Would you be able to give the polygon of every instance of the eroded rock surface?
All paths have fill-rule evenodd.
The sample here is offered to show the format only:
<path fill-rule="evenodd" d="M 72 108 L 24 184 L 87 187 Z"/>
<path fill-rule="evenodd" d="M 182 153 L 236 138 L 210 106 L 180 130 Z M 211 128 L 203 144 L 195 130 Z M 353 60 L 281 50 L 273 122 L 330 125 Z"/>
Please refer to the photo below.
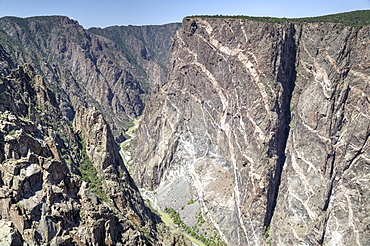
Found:
<path fill-rule="evenodd" d="M 370 121 L 369 101 L 370 61 L 369 57 L 370 45 L 369 26 L 360 29 L 347 27 L 340 27 L 329 24 L 316 24 L 296 27 L 300 34 L 297 65 L 297 78 L 291 106 L 293 110 L 292 115 L 291 128 L 286 150 L 286 158 L 276 207 L 270 231 L 270 240 L 284 244 L 303 242 L 310 244 L 346 245 L 367 245 L 370 241 L 369 199 L 370 151 L 369 147 Z"/>
<path fill-rule="evenodd" d="M 56 95 L 58 103 L 64 115 L 72 122 L 76 109 L 81 103 L 98 109 L 109 124 L 117 141 L 121 143 L 124 139 L 123 133 L 129 126 L 128 121 L 141 114 L 153 85 L 165 79 L 167 75 L 167 62 L 172 38 L 180 24 L 171 24 L 162 26 L 140 27 L 115 27 L 104 29 L 96 29 L 86 30 L 74 20 L 60 16 L 24 18 L 6 17 L 0 19 L 0 43 L 12 58 L 15 63 L 19 65 L 26 63 L 32 64 L 37 73 L 44 76 Z"/>
<path fill-rule="evenodd" d="M 369 46 L 369 26 L 358 28 L 326 23 L 290 23 L 282 25 L 239 19 L 215 18 L 185 18 L 181 29 L 177 32 L 171 54 L 168 80 L 164 84 L 158 85 L 144 113 L 138 132 L 134 153 L 136 164 L 134 178 L 142 188 L 161 191 L 162 187 L 169 186 L 173 193 L 191 196 L 200 205 L 203 215 L 218 231 L 220 236 L 228 245 L 295 244 L 352 244 L 361 245 L 369 243 L 369 158 L 369 83 L 370 79 Z M 182 193 L 177 184 L 180 179 L 191 187 L 190 192 Z M 173 206 L 180 211 L 181 204 L 172 201 Z"/>
<path fill-rule="evenodd" d="M 101 113 L 92 108 L 87 109 L 80 105 L 76 111 L 76 116 L 72 126 L 62 114 L 54 93 L 47 88 L 43 77 L 36 74 L 30 64 L 23 67 L 8 67 L 10 75 L 0 78 L 0 216 L 0 244 L 13 245 L 118 245 L 190 245 L 189 241 L 182 236 L 172 234 L 161 222 L 158 216 L 145 206 L 139 191 L 128 173 L 118 152 L 118 147 L 110 130 Z M 5 52 L 4 57 L 11 59 Z"/>

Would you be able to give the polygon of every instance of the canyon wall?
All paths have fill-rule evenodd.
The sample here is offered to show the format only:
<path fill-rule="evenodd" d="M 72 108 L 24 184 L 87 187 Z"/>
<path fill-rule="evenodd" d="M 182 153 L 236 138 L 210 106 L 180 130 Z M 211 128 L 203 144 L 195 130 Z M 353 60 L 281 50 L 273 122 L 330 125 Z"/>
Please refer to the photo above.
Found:
<path fill-rule="evenodd" d="M 141 114 L 152 86 L 166 76 L 166 71 L 156 54 L 160 52 L 164 57 L 168 54 L 171 38 L 179 24 L 150 28 L 138 38 L 136 33 L 125 33 L 133 43 L 128 48 L 122 47 L 111 40 L 83 29 L 77 22 L 66 17 L 53 16 L 26 18 L 5 17 L 0 19 L 0 195 L 0 244 L 19 245 L 39 245 L 44 244 L 61 245 L 190 245 L 190 241 L 181 235 L 171 233 L 156 214 L 146 206 L 136 185 L 129 174 L 119 153 L 119 147 L 115 142 L 124 140 L 123 134 L 132 119 Z M 141 38 L 152 34 L 156 28 L 161 28 L 160 38 L 169 39 L 154 51 L 155 37 L 149 48 Z"/>
<path fill-rule="evenodd" d="M 327 23 L 282 22 L 286 24 L 270 23 L 242 18 L 225 18 L 197 17 L 185 18 L 182 23 L 161 26 L 92 28 L 87 31 L 75 21 L 65 16 L 25 18 L 5 17 L 0 19 L 0 205 L 0 239 L 7 244 L 72 244 L 189 245 L 189 241 L 180 235 L 169 233 L 157 215 L 146 206 L 138 188 L 157 209 L 174 208 L 183 221 L 209 243 L 224 243 L 228 245 L 298 244 L 361 245 L 370 244 L 369 197 L 369 135 L 370 27 Z M 130 121 L 143 113 L 136 137 L 130 140 L 132 160 L 126 168 L 115 143 L 125 141 L 124 133 L 130 126 Z M 169 49 L 172 44 L 171 55 L 168 63 Z"/>
<path fill-rule="evenodd" d="M 152 98 L 146 107 L 139 128 L 133 155 L 135 161 L 134 178 L 139 186 L 158 193 L 158 206 L 175 208 L 183 218 L 195 216 L 198 210 L 188 208 L 186 201 L 192 199 L 203 216 L 218 232 L 221 239 L 228 245 L 293 244 L 342 244 L 361 245 L 369 243 L 369 185 L 369 83 L 370 79 L 369 26 L 353 27 L 328 23 L 297 23 L 275 24 L 235 18 L 218 18 L 195 17 L 184 19 L 182 27 L 177 33 L 172 48 L 167 81 L 154 87 Z"/>
<path fill-rule="evenodd" d="M 28 63 L 32 64 L 37 73 L 45 77 L 49 86 L 56 94 L 63 113 L 71 122 L 74 118 L 76 109 L 80 103 L 96 108 L 103 113 L 104 117 L 110 125 L 116 141 L 121 142 L 125 139 L 122 133 L 130 126 L 129 122 L 142 113 L 147 99 L 154 84 L 165 79 L 167 75 L 166 60 L 169 54 L 172 38 L 180 24 L 170 24 L 162 26 L 142 27 L 113 27 L 104 29 L 94 28 L 86 30 L 74 20 L 61 16 L 44 16 L 27 18 L 5 17 L 0 19 L 0 43 L 8 53 L 16 64 L 21 65 Z"/>
<path fill-rule="evenodd" d="M 76 115 L 72 125 L 63 115 L 55 95 L 47 86 L 45 79 L 36 73 L 30 64 L 14 67 L 14 62 L 0 45 L 0 69 L 9 75 L 0 77 L 0 239 L 0 245 L 115 245 L 119 244 L 130 245 L 190 245 L 189 241 L 182 236 L 170 233 L 158 216 L 145 205 L 141 195 L 123 163 L 110 128 L 99 111 L 93 108 L 86 108 L 82 104 L 76 108 Z"/>

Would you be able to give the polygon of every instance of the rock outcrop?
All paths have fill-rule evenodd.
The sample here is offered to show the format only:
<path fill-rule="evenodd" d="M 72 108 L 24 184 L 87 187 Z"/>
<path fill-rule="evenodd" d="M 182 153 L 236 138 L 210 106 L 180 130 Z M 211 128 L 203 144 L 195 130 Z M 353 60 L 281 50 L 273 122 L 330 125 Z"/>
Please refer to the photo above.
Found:
<path fill-rule="evenodd" d="M 92 108 L 87 109 L 81 104 L 75 111 L 75 118 L 72 125 L 62 113 L 55 95 L 46 85 L 44 78 L 36 74 L 32 67 L 27 64 L 25 66 L 3 68 L 10 72 L 8 76 L 0 78 L 0 216 L 0 244 L 13 245 L 128 245 L 189 245 L 188 240 L 178 235 L 171 234 L 156 215 L 146 206 L 135 184 L 124 166 L 109 126 L 100 113 Z M 1 57 L 1 64 L 11 63 L 10 57 L 4 52 Z"/>
<path fill-rule="evenodd" d="M 155 87 L 151 100 L 145 109 L 139 129 L 134 150 L 135 170 L 134 178 L 139 186 L 168 196 L 158 205 L 175 207 L 183 217 L 196 215 L 183 209 L 187 205 L 177 202 L 192 198 L 201 209 L 203 216 L 218 232 L 222 240 L 228 245 L 295 244 L 365 245 L 370 243 L 369 232 L 369 143 L 369 130 L 370 120 L 369 101 L 370 61 L 369 26 L 353 27 L 328 23 L 298 23 L 276 24 L 233 18 L 205 18 L 184 18 L 182 27 L 177 33 L 172 50 L 167 81 Z"/>
<path fill-rule="evenodd" d="M 123 133 L 129 127 L 129 121 L 141 114 L 153 85 L 166 78 L 167 74 L 166 63 L 170 48 L 172 38 L 180 24 L 172 24 L 163 26 L 141 27 L 115 27 L 104 29 L 96 29 L 86 30 L 74 20 L 60 16 L 24 18 L 6 17 L 0 19 L 0 43 L 11 56 L 14 62 L 19 65 L 26 63 L 32 64 L 38 74 L 43 75 L 57 96 L 57 100 L 65 116 L 72 122 L 75 115 L 75 109 L 81 102 L 95 108 L 102 112 L 118 142 L 122 142 L 124 138 Z"/>

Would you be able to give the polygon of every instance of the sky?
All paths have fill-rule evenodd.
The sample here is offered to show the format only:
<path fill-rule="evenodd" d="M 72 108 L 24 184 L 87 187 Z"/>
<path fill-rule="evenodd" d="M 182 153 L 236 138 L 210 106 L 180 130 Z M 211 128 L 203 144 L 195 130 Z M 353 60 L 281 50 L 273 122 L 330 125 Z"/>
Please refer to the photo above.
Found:
<path fill-rule="evenodd" d="M 157 25 L 176 22 L 181 22 L 185 16 L 198 15 L 237 15 L 258 16 L 281 17 L 293 18 L 298 17 L 308 17 L 367 9 L 370 9 L 370 0 L 181 0 L 74 0 L 0 0 L 0 17 L 9 16 L 25 17 L 45 15 L 60 15 L 67 16 L 76 20 L 86 28 L 93 27 L 104 27 L 118 25 Z"/>

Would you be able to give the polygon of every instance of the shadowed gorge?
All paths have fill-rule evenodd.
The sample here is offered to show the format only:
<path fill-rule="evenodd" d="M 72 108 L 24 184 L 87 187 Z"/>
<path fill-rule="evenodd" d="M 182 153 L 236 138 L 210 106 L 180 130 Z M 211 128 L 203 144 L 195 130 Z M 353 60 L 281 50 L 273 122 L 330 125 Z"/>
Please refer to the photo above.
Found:
<path fill-rule="evenodd" d="M 266 229 L 269 227 L 276 204 L 281 175 L 286 158 L 285 153 L 286 146 L 290 128 L 291 114 L 291 110 L 290 106 L 291 98 L 294 88 L 296 77 L 296 48 L 297 44 L 295 38 L 295 30 L 293 25 L 290 25 L 289 31 L 287 31 L 286 36 L 282 44 L 281 53 L 282 58 L 278 67 L 277 82 L 281 83 L 282 89 L 282 98 L 281 106 L 277 100 L 274 112 L 275 110 L 278 115 L 280 123 L 275 133 L 275 136 L 270 140 L 269 149 L 274 154 L 269 154 L 269 156 L 277 155 L 277 162 L 273 172 L 270 178 L 270 182 L 267 193 L 268 200 L 264 225 Z"/>
<path fill-rule="evenodd" d="M 120 26 L 84 29 L 77 21 L 61 16 L 23 18 L 5 17 L 0 19 L 0 206 L 0 244 L 31 245 L 187 245 L 195 244 L 216 245 L 364 245 L 370 244 L 370 195 L 369 191 L 370 165 L 370 28 L 367 17 L 370 11 L 357 11 L 338 15 L 300 19 L 232 16 L 201 16 L 185 17 L 181 23 L 158 26 Z"/>

